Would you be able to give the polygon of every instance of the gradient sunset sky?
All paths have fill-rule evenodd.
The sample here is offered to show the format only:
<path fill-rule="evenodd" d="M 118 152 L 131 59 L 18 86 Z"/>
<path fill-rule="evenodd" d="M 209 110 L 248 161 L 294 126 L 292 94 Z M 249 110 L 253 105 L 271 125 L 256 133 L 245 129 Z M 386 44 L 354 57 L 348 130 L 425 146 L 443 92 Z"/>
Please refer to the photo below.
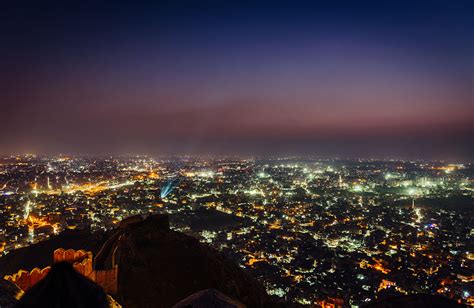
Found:
<path fill-rule="evenodd" d="M 115 1 L 108 3 L 57 1 L 10 1 L 1 7 L 0 94 L 1 119 L 0 148 L 2 153 L 36 152 L 41 153 L 221 153 L 225 152 L 341 156 L 471 159 L 474 116 L 473 80 L 474 76 L 474 0 L 432 1 L 173 1 L 149 3 Z"/>

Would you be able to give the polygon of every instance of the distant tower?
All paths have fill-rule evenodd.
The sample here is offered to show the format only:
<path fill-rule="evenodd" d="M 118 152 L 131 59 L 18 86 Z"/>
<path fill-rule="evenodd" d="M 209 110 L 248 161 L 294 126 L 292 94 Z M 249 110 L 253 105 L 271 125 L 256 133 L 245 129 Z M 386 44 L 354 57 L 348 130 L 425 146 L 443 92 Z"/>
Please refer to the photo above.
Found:
<path fill-rule="evenodd" d="M 415 205 L 414 198 L 412 200 L 412 206 L 411 206 L 413 210 L 415 209 Z"/>
<path fill-rule="evenodd" d="M 342 188 L 343 184 L 341 175 L 339 173 L 339 181 L 338 179 L 339 188 Z"/>

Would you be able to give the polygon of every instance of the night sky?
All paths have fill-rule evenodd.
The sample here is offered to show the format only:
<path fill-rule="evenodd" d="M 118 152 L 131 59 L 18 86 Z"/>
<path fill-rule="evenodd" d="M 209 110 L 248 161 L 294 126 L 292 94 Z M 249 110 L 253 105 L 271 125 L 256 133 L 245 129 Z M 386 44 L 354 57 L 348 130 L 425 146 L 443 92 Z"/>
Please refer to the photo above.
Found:
<path fill-rule="evenodd" d="M 474 0 L 437 1 L 287 1 L 173 1 L 150 4 L 116 1 L 105 4 L 84 1 L 74 2 L 20 1 L 2 1 L 0 12 L 0 110 L 1 118 L 0 153 L 48 153 L 161 154 L 165 153 L 210 154 L 293 154 L 332 157 L 385 157 L 453 159 L 474 159 L 472 145 L 474 114 Z"/>

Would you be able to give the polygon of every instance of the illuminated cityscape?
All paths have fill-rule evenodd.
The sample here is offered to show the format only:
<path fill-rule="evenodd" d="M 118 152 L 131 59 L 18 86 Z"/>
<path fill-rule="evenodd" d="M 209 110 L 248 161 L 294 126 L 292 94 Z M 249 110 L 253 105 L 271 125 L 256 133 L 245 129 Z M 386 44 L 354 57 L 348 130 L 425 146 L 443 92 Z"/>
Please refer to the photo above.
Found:
<path fill-rule="evenodd" d="M 113 308 L 220 308 L 393 308 L 474 307 L 474 0 L 321 1 L 285 0 L 83 1 L 2 1 L 0 25 L 0 308 L 82 307 Z"/>
<path fill-rule="evenodd" d="M 468 163 L 430 162 L 426 161 L 328 160 L 288 158 L 262 159 L 211 159 L 188 157 L 169 159 L 154 159 L 150 157 L 46 157 L 26 155 L 2 157 L 0 178 L 1 252 L 6 256 L 11 250 L 42 241 L 66 229 L 85 229 L 94 232 L 116 228 L 122 219 L 138 214 L 169 213 L 172 228 L 196 237 L 220 251 L 256 277 L 263 283 L 268 294 L 304 305 L 321 304 L 329 297 L 341 299 L 344 303 L 358 306 L 388 296 L 418 293 L 438 294 L 466 304 L 473 304 L 472 267 L 474 260 L 472 208 L 473 204 L 473 165 Z"/>

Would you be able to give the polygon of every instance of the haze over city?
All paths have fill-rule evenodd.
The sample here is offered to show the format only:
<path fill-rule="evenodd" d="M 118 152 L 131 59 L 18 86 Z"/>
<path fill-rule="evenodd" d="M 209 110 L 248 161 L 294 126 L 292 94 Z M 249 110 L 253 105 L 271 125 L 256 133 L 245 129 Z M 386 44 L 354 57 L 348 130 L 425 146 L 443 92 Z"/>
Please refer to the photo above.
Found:
<path fill-rule="evenodd" d="M 383 2 L 369 1 L 341 3 L 300 1 L 259 1 L 255 2 L 221 1 L 167 1 L 154 3 L 118 2 L 110 3 L 80 2 L 37 2 L 26 5 L 22 2 L 12 1 L 2 5 L 0 63 L 2 73 L 0 91 L 2 122 L 0 145 L 1 153 L 88 154 L 292 154 L 334 157 L 422 158 L 469 160 L 473 157 L 470 142 L 473 131 L 473 50 L 474 34 L 472 1 L 403 1 Z"/>

